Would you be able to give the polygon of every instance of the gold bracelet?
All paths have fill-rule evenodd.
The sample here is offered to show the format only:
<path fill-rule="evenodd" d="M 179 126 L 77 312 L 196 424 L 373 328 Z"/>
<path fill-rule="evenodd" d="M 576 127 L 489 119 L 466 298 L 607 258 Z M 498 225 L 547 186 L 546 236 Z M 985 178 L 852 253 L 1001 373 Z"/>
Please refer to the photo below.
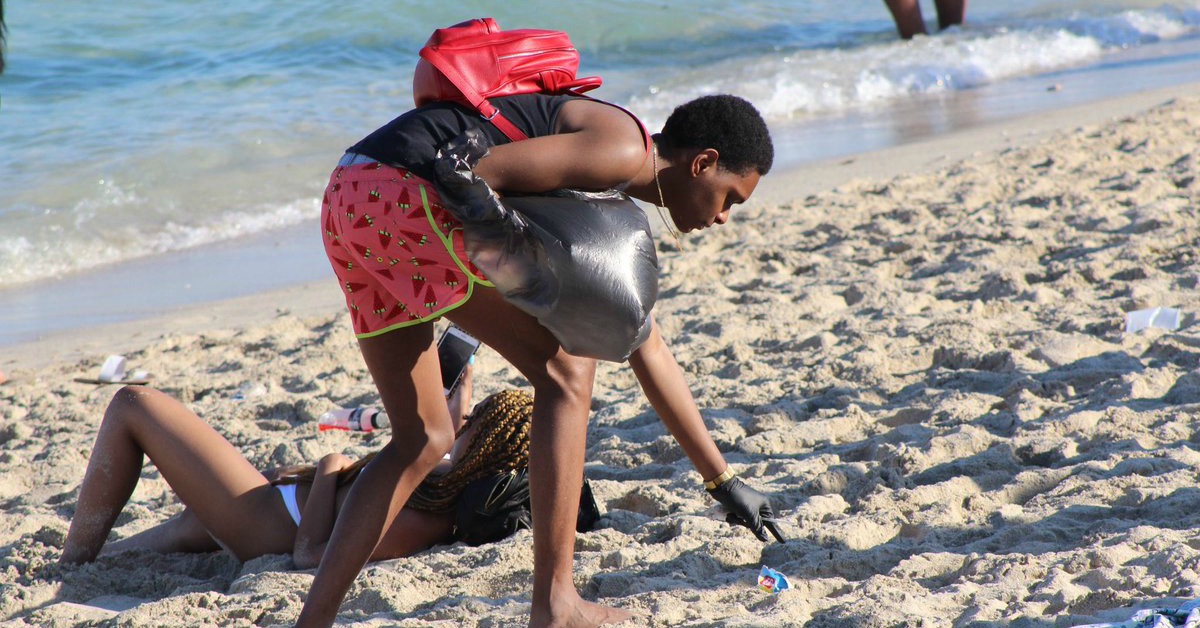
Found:
<path fill-rule="evenodd" d="M 703 482 L 706 490 L 713 490 L 736 476 L 728 466 L 726 470 L 711 480 Z"/>

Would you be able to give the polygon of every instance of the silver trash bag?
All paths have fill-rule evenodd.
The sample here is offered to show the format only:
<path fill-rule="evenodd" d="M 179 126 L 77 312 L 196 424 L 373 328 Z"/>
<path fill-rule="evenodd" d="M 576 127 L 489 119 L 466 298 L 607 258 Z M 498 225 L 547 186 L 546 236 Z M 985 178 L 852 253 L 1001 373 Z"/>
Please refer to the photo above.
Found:
<path fill-rule="evenodd" d="M 645 213 L 625 194 L 614 191 L 595 193 L 564 190 L 545 195 L 499 197 L 470 168 L 488 152 L 483 135 L 469 131 L 439 151 L 435 167 L 439 191 L 449 210 L 463 223 L 466 248 L 471 261 L 489 278 L 507 301 L 532 316 L 553 333 L 569 354 L 613 361 L 623 361 L 649 336 L 651 310 L 657 298 L 658 266 L 653 237 Z"/>

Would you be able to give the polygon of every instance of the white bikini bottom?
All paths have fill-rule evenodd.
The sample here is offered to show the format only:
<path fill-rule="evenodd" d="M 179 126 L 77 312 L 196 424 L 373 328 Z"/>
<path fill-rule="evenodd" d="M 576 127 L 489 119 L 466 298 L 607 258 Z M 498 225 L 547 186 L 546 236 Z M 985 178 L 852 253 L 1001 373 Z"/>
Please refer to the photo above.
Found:
<path fill-rule="evenodd" d="M 296 493 L 297 484 L 280 484 L 275 486 L 281 494 L 285 505 L 289 513 L 298 527 L 300 525 L 301 515 L 298 505 Z"/>

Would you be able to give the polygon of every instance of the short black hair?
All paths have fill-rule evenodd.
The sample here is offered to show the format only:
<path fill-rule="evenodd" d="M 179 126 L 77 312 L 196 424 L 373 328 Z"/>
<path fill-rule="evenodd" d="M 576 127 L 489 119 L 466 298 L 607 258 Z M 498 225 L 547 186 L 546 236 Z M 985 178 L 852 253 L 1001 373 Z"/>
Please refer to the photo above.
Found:
<path fill-rule="evenodd" d="M 724 94 L 700 97 L 677 107 L 667 119 L 660 137 L 664 140 L 667 150 L 714 148 L 719 154 L 719 164 L 729 171 L 742 175 L 753 169 L 761 176 L 767 174 L 772 165 L 774 154 L 772 141 L 766 124 L 759 112 L 751 103 L 737 96 Z"/>

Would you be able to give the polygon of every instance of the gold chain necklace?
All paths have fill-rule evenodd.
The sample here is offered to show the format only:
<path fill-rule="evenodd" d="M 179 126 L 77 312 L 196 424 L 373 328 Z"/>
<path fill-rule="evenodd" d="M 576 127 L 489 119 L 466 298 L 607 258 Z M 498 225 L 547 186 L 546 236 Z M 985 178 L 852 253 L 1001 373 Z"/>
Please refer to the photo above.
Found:
<path fill-rule="evenodd" d="M 664 214 L 664 209 L 666 206 L 665 200 L 659 179 L 659 170 L 657 164 L 657 144 L 652 146 L 652 157 L 653 177 L 657 190 L 659 199 L 659 203 L 655 205 L 661 220 L 668 231 L 672 235 L 676 242 L 679 250 L 683 249 L 679 234 L 669 216 Z"/>

